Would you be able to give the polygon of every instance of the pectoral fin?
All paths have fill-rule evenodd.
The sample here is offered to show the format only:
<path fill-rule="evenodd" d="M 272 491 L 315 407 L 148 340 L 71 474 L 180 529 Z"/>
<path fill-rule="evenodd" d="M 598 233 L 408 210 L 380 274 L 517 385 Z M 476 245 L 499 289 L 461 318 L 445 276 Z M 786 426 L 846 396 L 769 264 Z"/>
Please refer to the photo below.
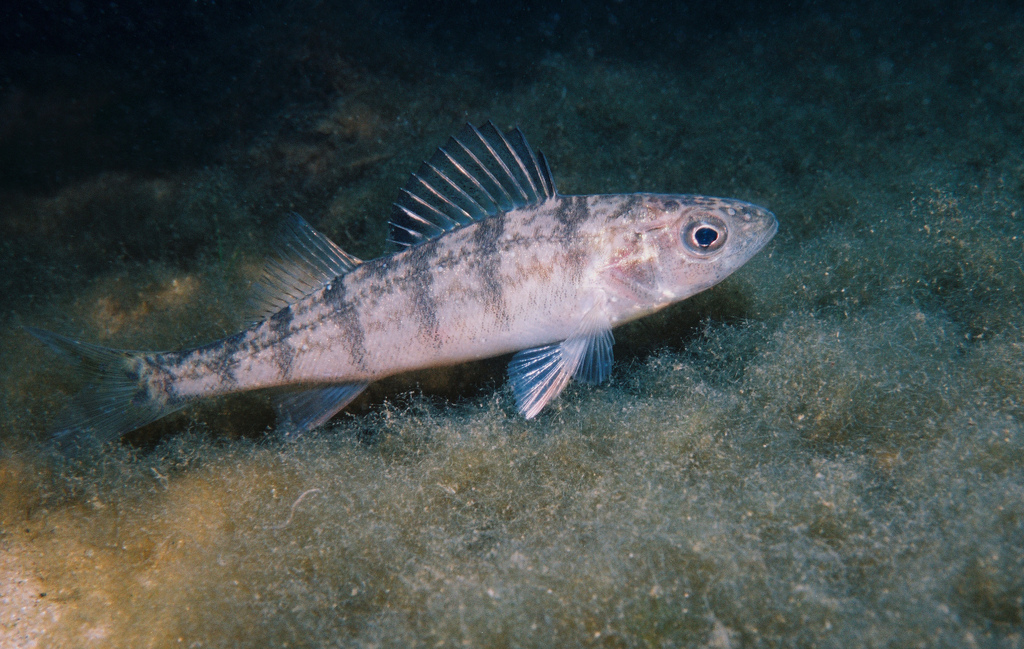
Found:
<path fill-rule="evenodd" d="M 575 371 L 574 378 L 595 386 L 607 379 L 610 375 L 613 363 L 613 350 L 614 338 L 611 329 L 604 329 L 586 338 L 586 347 L 582 360 Z"/>
<path fill-rule="evenodd" d="M 288 390 L 279 396 L 275 404 L 279 427 L 285 431 L 288 436 L 296 436 L 325 422 L 351 402 L 368 386 L 367 382 L 353 383 L 325 384 Z"/>
<path fill-rule="evenodd" d="M 526 419 L 533 418 L 552 400 L 559 395 L 573 376 L 583 381 L 595 384 L 609 377 L 613 361 L 612 347 L 614 340 L 611 330 L 602 318 L 603 310 L 596 306 L 584 319 L 577 334 L 561 342 L 521 351 L 514 356 L 509 366 L 510 380 L 515 397 L 517 408 Z"/>

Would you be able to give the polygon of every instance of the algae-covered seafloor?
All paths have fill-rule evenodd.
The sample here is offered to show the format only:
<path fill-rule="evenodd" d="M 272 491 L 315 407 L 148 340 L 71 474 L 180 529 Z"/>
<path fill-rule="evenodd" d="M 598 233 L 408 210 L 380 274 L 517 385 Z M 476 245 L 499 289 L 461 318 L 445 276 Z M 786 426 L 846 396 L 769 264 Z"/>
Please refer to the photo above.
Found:
<path fill-rule="evenodd" d="M 14 647 L 478 646 L 559 647 L 1019 647 L 1024 645 L 1024 141 L 1024 15 L 1015 5 L 937 3 L 777 6 L 759 4 L 664 10 L 640 2 L 521 4 L 496 9 L 363 5 L 284 9 L 266 1 L 242 15 L 210 2 L 160 10 L 72 3 L 67 10 L 6 9 L 0 80 L 0 245 L 2 408 L 0 426 L 0 645 Z M 273 434 L 271 409 L 258 395 L 215 401 L 68 460 L 46 446 L 46 426 L 83 380 L 19 329 L 30 324 L 117 348 L 177 348 L 217 338 L 242 326 L 247 291 L 284 213 L 296 209 L 350 252 L 367 258 L 383 251 L 389 204 L 411 170 L 463 122 L 487 120 L 521 129 L 547 155 L 563 193 L 662 191 L 732 196 L 772 208 L 782 225 L 773 243 L 725 284 L 617 333 L 614 379 L 601 387 L 573 386 L 534 422 L 516 416 L 498 361 L 396 379 L 378 386 L 329 425 L 290 443 Z"/>

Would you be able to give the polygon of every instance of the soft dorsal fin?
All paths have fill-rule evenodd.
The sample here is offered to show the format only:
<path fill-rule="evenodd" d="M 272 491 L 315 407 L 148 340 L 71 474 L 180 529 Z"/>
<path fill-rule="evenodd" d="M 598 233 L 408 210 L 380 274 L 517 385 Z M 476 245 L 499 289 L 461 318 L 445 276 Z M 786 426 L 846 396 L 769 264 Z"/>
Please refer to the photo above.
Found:
<path fill-rule="evenodd" d="M 395 203 L 392 217 L 390 239 L 400 248 L 406 248 L 436 237 L 456 228 L 499 213 L 540 203 L 555 196 L 556 192 L 544 154 L 534 153 L 518 127 L 504 134 L 490 121 L 478 129 L 469 123 L 454 136 L 412 175 Z"/>
<path fill-rule="evenodd" d="M 336 277 L 350 271 L 362 262 L 357 258 L 345 252 L 296 213 L 292 213 L 284 222 L 274 245 L 275 255 L 266 261 L 261 279 L 256 284 L 252 302 L 253 321 L 259 321 L 321 288 Z"/>

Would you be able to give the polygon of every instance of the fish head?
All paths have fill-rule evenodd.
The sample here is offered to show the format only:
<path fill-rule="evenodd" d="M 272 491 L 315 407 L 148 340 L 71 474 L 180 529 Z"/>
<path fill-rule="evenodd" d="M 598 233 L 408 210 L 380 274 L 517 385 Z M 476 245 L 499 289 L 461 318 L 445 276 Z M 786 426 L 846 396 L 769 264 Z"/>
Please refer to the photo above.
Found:
<path fill-rule="evenodd" d="M 613 293 L 621 297 L 624 311 L 613 318 L 619 322 L 636 318 L 705 290 L 720 282 L 746 263 L 770 241 L 778 229 L 777 218 L 767 209 L 744 201 L 703 196 L 646 194 L 623 225 L 629 234 L 618 239 L 621 245 L 606 270 Z"/>

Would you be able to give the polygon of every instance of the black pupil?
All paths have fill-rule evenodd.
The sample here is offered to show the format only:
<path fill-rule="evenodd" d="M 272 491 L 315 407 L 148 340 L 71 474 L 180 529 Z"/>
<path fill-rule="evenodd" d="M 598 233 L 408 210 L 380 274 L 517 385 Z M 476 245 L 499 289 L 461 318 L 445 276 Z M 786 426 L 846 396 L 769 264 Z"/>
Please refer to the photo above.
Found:
<path fill-rule="evenodd" d="M 709 246 L 717 240 L 718 234 L 714 229 L 707 227 L 700 227 L 694 233 L 694 237 L 696 242 L 700 247 L 705 248 Z"/>

